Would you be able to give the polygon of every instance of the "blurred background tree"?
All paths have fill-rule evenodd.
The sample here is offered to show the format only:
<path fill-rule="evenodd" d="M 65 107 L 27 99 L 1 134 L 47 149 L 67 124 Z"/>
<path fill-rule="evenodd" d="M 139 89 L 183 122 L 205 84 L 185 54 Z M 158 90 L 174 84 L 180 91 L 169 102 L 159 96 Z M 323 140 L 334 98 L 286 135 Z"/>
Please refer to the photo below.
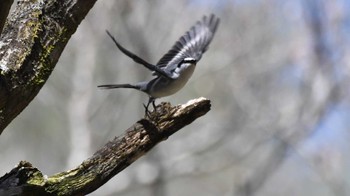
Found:
<path fill-rule="evenodd" d="M 176 104 L 183 103 L 192 98 L 203 96 L 212 100 L 212 110 L 207 115 L 178 133 L 121 173 L 91 195 L 120 195 L 124 196 L 141 195 L 159 196 L 226 195 L 244 196 L 255 195 L 297 195 L 344 196 L 349 194 L 350 170 L 349 135 L 350 119 L 350 83 L 349 46 L 350 2 L 345 0 L 297 0 L 293 1 L 271 0 L 232 0 L 206 1 L 192 0 L 167 1 L 152 0 L 148 1 L 98 1 L 71 39 L 49 80 L 35 99 L 11 124 L 0 136 L 0 155 L 4 161 L 0 162 L 0 173 L 8 172 L 20 160 L 28 160 L 48 175 L 76 166 L 115 135 L 121 135 L 111 130 L 122 130 L 143 116 L 142 103 L 147 102 L 147 95 L 131 90 L 101 91 L 96 86 L 100 84 L 142 81 L 151 77 L 149 71 L 138 65 L 120 52 L 105 33 L 105 29 L 109 29 L 121 44 L 150 62 L 156 62 L 186 30 L 204 15 L 214 13 L 221 18 L 221 24 L 208 52 L 204 55 L 190 81 L 183 90 L 173 96 L 161 99 Z"/>

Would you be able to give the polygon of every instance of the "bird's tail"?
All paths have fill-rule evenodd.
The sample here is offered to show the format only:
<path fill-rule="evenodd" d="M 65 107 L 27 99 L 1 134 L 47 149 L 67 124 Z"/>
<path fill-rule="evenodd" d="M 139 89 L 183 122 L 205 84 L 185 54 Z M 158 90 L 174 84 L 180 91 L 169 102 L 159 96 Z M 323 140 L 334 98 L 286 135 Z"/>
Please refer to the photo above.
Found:
<path fill-rule="evenodd" d="M 140 87 L 136 85 L 128 84 L 108 84 L 104 85 L 99 85 L 98 87 L 103 89 L 107 89 L 120 88 L 131 88 L 135 89 L 140 90 Z"/>

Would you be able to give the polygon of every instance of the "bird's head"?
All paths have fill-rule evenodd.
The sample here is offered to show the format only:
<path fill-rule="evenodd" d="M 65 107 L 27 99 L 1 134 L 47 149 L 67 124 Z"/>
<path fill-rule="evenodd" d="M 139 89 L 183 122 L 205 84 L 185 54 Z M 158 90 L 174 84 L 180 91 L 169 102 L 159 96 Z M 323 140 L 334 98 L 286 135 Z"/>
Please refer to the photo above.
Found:
<path fill-rule="evenodd" d="M 175 70 L 176 73 L 180 74 L 188 68 L 196 65 L 197 61 L 197 60 L 191 57 L 187 57 L 185 58 L 178 64 L 176 69 Z"/>

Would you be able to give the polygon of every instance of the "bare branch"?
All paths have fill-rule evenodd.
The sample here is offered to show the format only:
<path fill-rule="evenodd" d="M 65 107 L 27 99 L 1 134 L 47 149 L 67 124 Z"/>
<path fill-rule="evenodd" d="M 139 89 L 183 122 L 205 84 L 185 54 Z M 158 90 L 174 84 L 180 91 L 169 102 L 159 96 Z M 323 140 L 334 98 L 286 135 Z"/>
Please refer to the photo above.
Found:
<path fill-rule="evenodd" d="M 118 173 L 127 167 L 137 159 L 145 154 L 160 142 L 165 140 L 174 133 L 192 122 L 197 118 L 207 113 L 210 109 L 210 101 L 204 98 L 199 98 L 182 105 L 172 107 L 169 103 L 163 103 L 157 107 L 157 111 L 151 114 L 152 120 L 142 119 L 137 122 L 126 131 L 123 137 L 117 137 L 109 142 L 92 156 L 77 167 L 71 170 L 56 174 L 45 179 L 42 174 L 38 169 L 33 167 L 30 163 L 22 161 L 17 167 L 0 179 L 0 195 L 10 195 L 15 192 L 25 195 L 29 193 L 33 195 L 84 195 L 92 192 L 97 189 Z"/>

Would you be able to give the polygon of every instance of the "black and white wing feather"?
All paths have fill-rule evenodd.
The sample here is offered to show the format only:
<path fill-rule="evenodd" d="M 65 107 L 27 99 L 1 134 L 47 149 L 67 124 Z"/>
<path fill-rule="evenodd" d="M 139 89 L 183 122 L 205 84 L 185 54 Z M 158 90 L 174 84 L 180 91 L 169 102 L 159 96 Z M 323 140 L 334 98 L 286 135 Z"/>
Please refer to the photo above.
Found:
<path fill-rule="evenodd" d="M 168 71 L 172 71 L 184 58 L 189 57 L 194 58 L 198 62 L 201 58 L 202 54 L 207 50 L 210 43 L 215 33 L 219 23 L 219 18 L 212 14 L 211 13 L 210 17 L 204 16 L 201 21 L 199 21 L 176 42 L 173 46 L 159 61 L 156 65 L 157 66 Z"/>

